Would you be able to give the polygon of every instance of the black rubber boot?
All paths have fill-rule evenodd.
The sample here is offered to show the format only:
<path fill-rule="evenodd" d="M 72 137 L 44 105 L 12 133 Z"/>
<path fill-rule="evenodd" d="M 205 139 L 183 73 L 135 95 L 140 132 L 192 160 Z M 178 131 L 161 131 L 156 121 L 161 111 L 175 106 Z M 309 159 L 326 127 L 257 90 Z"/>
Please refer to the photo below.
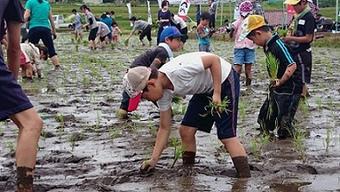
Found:
<path fill-rule="evenodd" d="M 194 152 L 188 151 L 184 151 L 182 155 L 183 165 L 193 165 L 195 162 L 195 157 L 196 153 Z"/>
<path fill-rule="evenodd" d="M 17 192 L 32 192 L 33 190 L 33 170 L 32 168 L 24 167 L 17 167 Z"/>
<path fill-rule="evenodd" d="M 245 156 L 238 156 L 240 157 L 236 157 L 232 158 L 233 163 L 236 170 L 239 178 L 247 178 L 251 177 L 250 170 L 247 157 Z"/>

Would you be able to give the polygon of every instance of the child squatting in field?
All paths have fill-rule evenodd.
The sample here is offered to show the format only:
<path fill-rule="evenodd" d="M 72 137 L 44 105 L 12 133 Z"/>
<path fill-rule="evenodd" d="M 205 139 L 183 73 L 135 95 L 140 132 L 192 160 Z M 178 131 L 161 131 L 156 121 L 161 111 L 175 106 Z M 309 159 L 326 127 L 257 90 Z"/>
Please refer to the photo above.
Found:
<path fill-rule="evenodd" d="M 195 163 L 196 149 L 196 140 L 195 135 L 198 130 L 206 132 L 210 132 L 214 122 L 217 129 L 217 135 L 228 151 L 232 159 L 239 177 L 250 177 L 250 171 L 248 163 L 246 151 L 236 135 L 237 119 L 237 109 L 239 97 L 239 82 L 237 73 L 232 69 L 232 65 L 220 57 L 211 53 L 201 52 L 194 52 L 181 55 L 175 58 L 162 66 L 159 70 L 142 66 L 129 69 L 128 73 L 124 76 L 123 83 L 126 91 L 131 97 L 135 97 L 141 94 L 143 98 L 157 103 L 160 110 L 160 121 L 156 141 L 151 158 L 143 163 L 141 169 L 142 172 L 148 172 L 154 168 L 167 144 L 171 129 L 171 106 L 172 98 L 176 95 L 180 96 L 193 95 L 189 103 L 179 130 L 182 142 L 183 151 L 182 158 L 184 165 L 192 165 Z M 228 105 L 225 110 L 220 108 L 222 101 L 226 99 L 230 100 Z M 217 109 L 212 111 L 205 108 L 213 102 Z"/>
<path fill-rule="evenodd" d="M 247 38 L 251 40 L 256 44 L 263 47 L 267 58 L 267 68 L 269 75 L 272 80 L 269 89 L 270 92 L 260 110 L 258 118 L 258 122 L 260 125 L 261 131 L 268 133 L 278 127 L 277 131 L 279 138 L 294 137 L 294 128 L 292 124 L 298 105 L 302 89 L 301 64 L 296 62 L 292 58 L 291 50 L 286 46 L 277 34 L 273 35 L 269 26 L 267 26 L 263 17 L 258 15 L 252 15 L 247 17 L 243 23 L 244 28 L 240 38 Z M 270 65 L 276 65 L 274 70 Z"/>

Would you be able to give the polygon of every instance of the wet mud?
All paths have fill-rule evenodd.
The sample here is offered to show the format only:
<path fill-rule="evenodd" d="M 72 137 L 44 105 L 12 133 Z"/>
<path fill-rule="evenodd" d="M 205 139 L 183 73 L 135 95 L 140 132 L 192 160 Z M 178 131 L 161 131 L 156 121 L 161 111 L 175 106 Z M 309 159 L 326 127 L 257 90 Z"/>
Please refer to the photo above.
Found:
<path fill-rule="evenodd" d="M 129 48 L 122 45 L 101 50 L 90 51 L 83 43 L 76 45 L 71 42 L 71 36 L 65 33 L 58 35 L 56 46 L 63 67 L 63 71 L 53 71 L 50 63 L 44 66 L 44 79 L 31 82 L 20 82 L 44 121 L 44 127 L 38 148 L 35 183 L 35 191 L 63 192 L 74 191 L 231 191 L 275 191 L 280 192 L 309 191 L 340 191 L 340 75 L 340 49 L 320 48 L 313 48 L 313 71 L 310 89 L 311 97 L 300 105 L 296 118 L 296 126 L 301 134 L 295 139 L 278 140 L 275 136 L 267 137 L 260 137 L 256 121 L 259 109 L 267 94 L 266 88 L 268 81 L 264 63 L 265 58 L 261 48 L 257 49 L 257 62 L 254 66 L 254 78 L 251 90 L 245 88 L 243 74 L 241 80 L 241 94 L 238 117 L 238 134 L 246 148 L 249 156 L 252 178 L 248 179 L 237 179 L 231 159 L 218 141 L 215 128 L 210 134 L 198 132 L 197 137 L 197 163 L 192 167 L 183 167 L 180 158 L 172 168 L 175 149 L 171 144 L 165 149 L 155 170 L 149 174 L 140 174 L 139 169 L 141 163 L 151 155 L 157 129 L 159 115 L 155 106 L 150 102 L 145 101 L 141 103 L 138 111 L 131 113 L 129 120 L 117 120 L 115 111 L 119 108 L 122 89 L 121 80 L 127 68 L 134 58 L 148 48 L 139 46 L 136 38 L 130 40 Z M 15 162 L 14 155 L 16 139 L 18 130 L 12 122 L 7 121 L 0 124 L 0 191 L 13 191 L 15 184 Z M 173 105 L 174 114 L 171 138 L 179 138 L 177 128 L 184 113 L 188 98 Z M 233 53 L 232 42 L 212 41 L 214 52 L 232 62 Z M 183 52 L 198 51 L 198 46 L 195 40 L 189 40 Z"/>

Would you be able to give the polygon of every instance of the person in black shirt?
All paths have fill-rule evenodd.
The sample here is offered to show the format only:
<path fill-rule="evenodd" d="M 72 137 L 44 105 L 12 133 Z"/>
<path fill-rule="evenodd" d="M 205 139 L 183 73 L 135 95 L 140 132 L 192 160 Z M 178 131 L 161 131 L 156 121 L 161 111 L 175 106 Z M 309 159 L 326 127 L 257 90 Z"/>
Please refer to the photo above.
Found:
<path fill-rule="evenodd" d="M 269 88 L 269 93 L 259 113 L 258 120 L 262 132 L 268 133 L 278 127 L 277 131 L 279 138 L 294 137 L 294 129 L 292 124 L 298 105 L 302 89 L 301 66 L 300 64 L 293 60 L 290 49 L 286 46 L 277 34 L 273 35 L 269 26 L 267 26 L 263 17 L 258 15 L 252 15 L 244 21 L 248 28 L 241 33 L 241 39 L 246 37 L 251 40 L 256 44 L 263 47 L 267 58 L 267 68 L 271 81 Z M 271 70 L 270 63 L 277 65 L 277 70 Z M 271 57 L 272 62 L 269 61 L 269 57 Z"/>
<path fill-rule="evenodd" d="M 285 3 L 286 4 L 292 5 L 296 13 L 296 14 L 290 28 L 291 30 L 287 37 L 282 38 L 292 49 L 294 58 L 302 63 L 302 74 L 304 86 L 303 85 L 303 90 L 302 97 L 308 96 L 308 90 L 306 84 L 311 82 L 312 62 L 311 42 L 313 41 L 314 35 L 314 31 L 316 27 L 315 19 L 308 6 L 308 0 L 286 0 Z"/>
<path fill-rule="evenodd" d="M 132 68 L 139 66 L 144 66 L 154 68 L 159 68 L 166 63 L 168 59 L 172 59 L 173 55 L 172 51 L 180 51 L 183 45 L 182 38 L 183 35 L 180 32 L 176 27 L 172 26 L 173 27 L 168 27 L 164 29 L 160 36 L 160 42 L 158 46 L 152 49 L 148 50 L 144 53 L 137 57 L 129 67 Z M 124 91 L 122 96 L 123 98 L 121 102 L 120 108 L 117 113 L 118 118 L 123 119 L 128 118 L 128 111 L 133 111 L 133 109 L 129 109 L 130 99 L 129 95 Z"/>

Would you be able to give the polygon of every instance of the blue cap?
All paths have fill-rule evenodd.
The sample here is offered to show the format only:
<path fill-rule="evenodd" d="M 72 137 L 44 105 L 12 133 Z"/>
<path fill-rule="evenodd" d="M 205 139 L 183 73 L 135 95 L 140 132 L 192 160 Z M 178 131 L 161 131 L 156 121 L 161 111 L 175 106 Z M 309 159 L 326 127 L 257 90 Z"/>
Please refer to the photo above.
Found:
<path fill-rule="evenodd" d="M 183 36 L 177 28 L 173 26 L 168 27 L 164 28 L 164 29 L 161 34 L 160 37 L 160 42 L 165 42 L 165 39 L 171 37 L 175 38 L 179 38 Z"/>

